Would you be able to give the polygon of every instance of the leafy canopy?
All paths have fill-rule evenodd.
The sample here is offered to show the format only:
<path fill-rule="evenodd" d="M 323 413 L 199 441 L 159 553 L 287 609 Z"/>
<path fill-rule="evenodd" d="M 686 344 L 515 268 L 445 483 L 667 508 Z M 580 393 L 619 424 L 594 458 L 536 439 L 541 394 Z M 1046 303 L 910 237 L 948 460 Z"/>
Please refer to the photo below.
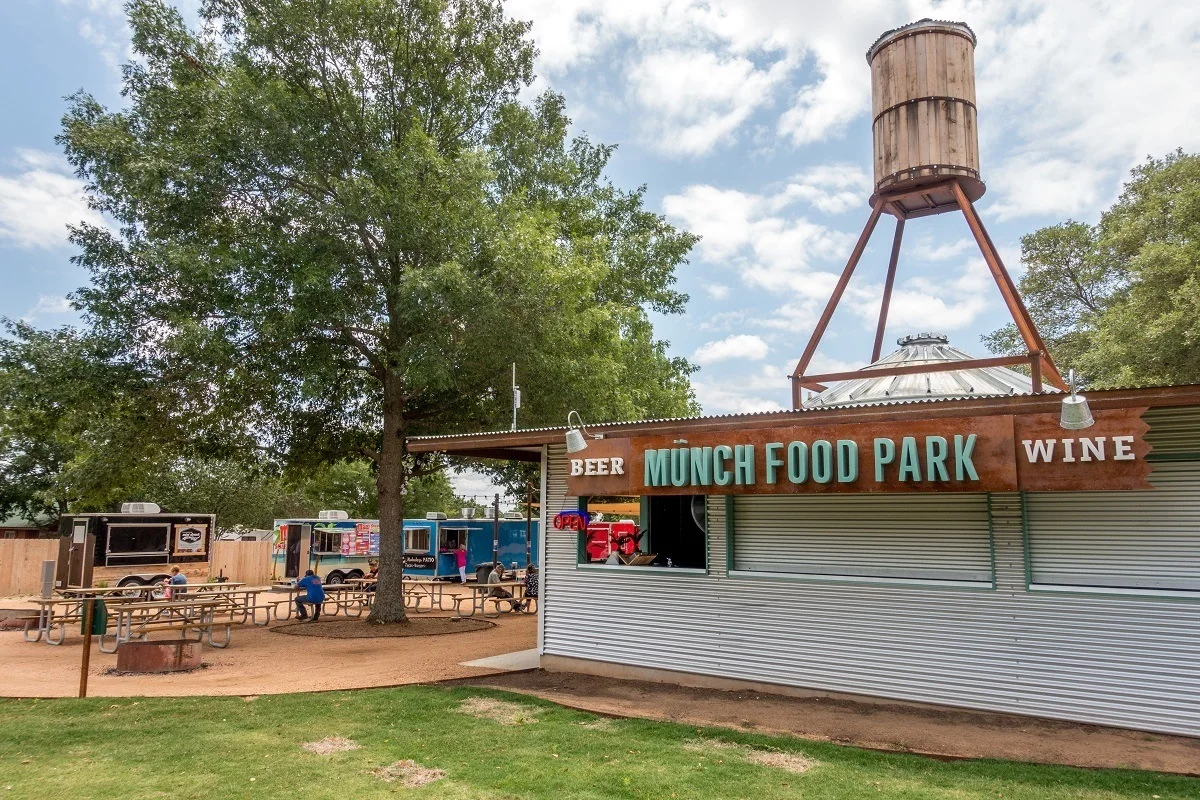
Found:
<path fill-rule="evenodd" d="M 533 47 L 526 39 L 527 24 L 505 19 L 498 3 L 476 1 L 212 0 L 202 5 L 205 31 L 189 31 L 174 10 L 158 0 L 140 0 L 129 5 L 136 61 L 125 68 L 125 110 L 109 111 L 85 93 L 75 96 L 60 140 L 89 185 L 94 204 L 121 224 L 118 232 L 82 225 L 73 234 L 94 283 L 77 294 L 91 323 L 150 362 L 187 362 L 211 402 L 241 407 L 285 449 L 319 446 L 325 455 L 379 455 L 383 417 L 395 418 L 403 434 L 476 429 L 505 419 L 509 363 L 516 361 L 527 399 L 522 418 L 531 422 L 558 421 L 575 406 L 596 419 L 692 411 L 687 362 L 669 358 L 653 336 L 645 309 L 678 313 L 687 298 L 669 287 L 694 238 L 642 208 L 643 190 L 621 192 L 602 177 L 613 148 L 569 137 L 562 97 L 548 93 L 526 106 L 517 97 L 532 78 Z"/>
<path fill-rule="evenodd" d="M 1134 169 L 1120 197 L 1095 226 L 1071 221 L 1036 231 L 1022 238 L 1022 261 L 1028 270 L 1018 284 L 1032 315 L 1061 368 L 1075 367 L 1093 387 L 1200 383 L 1200 156 L 1177 151 L 1162 159 L 1151 159 Z M 1011 324 L 984 338 L 995 352 L 1021 352 L 1020 340 Z"/>
<path fill-rule="evenodd" d="M 613 148 L 570 135 L 562 97 L 550 92 L 525 103 L 535 54 L 526 23 L 507 18 L 497 0 L 203 0 L 201 30 L 190 30 L 165 0 L 134 0 L 127 6 L 136 60 L 124 68 L 125 109 L 110 111 L 84 92 L 74 97 L 59 140 L 88 187 L 93 205 L 118 223 L 118 231 L 82 225 L 72 233 L 93 283 L 76 296 L 99 336 L 126 344 L 131 359 L 175 380 L 184 400 L 238 411 L 241 423 L 272 449 L 322 462 L 366 458 L 375 463 L 381 522 L 380 589 L 372 618 L 400 619 L 401 524 L 407 479 L 440 467 L 408 454 L 410 436 L 501 426 L 509 414 L 508 374 L 515 361 L 527 399 L 523 418 L 527 423 L 558 422 L 574 407 L 592 419 L 687 413 L 694 409 L 686 361 L 671 358 L 653 336 L 648 312 L 680 313 L 687 297 L 673 289 L 674 273 L 697 239 L 643 208 L 644 188 L 622 191 L 603 176 Z"/>

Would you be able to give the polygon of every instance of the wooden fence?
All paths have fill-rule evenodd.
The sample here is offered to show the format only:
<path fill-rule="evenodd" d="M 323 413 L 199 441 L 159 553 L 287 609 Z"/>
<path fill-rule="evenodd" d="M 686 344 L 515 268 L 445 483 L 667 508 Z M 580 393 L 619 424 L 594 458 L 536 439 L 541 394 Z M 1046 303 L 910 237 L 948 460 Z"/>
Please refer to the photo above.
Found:
<path fill-rule="evenodd" d="M 210 576 L 222 574 L 230 580 L 253 586 L 268 585 L 272 578 L 272 561 L 273 543 L 269 541 L 214 541 L 212 545 L 210 561 Z"/>
<path fill-rule="evenodd" d="M 20 595 L 39 594 L 41 590 L 41 571 L 43 561 L 55 561 L 58 555 L 59 538 L 52 539 L 22 539 L 0 540 L 0 597 Z"/>

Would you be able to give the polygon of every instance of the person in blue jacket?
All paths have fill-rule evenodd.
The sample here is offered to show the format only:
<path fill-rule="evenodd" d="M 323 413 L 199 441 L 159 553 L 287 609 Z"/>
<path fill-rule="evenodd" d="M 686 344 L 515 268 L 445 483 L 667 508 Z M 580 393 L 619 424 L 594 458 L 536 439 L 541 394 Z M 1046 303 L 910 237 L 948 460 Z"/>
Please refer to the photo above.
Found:
<path fill-rule="evenodd" d="M 306 605 L 313 605 L 312 622 L 318 622 L 322 605 L 325 599 L 325 593 L 320 579 L 312 569 L 306 571 L 305 576 L 298 581 L 296 587 L 305 590 L 304 594 L 298 594 L 295 601 L 298 619 L 304 621 L 308 620 Z"/>

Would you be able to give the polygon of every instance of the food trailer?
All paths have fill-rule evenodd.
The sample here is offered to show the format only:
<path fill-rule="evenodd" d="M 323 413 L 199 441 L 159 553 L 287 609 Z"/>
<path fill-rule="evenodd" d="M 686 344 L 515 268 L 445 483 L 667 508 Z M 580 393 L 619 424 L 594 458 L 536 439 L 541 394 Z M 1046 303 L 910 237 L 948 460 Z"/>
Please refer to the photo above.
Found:
<path fill-rule="evenodd" d="M 56 571 L 56 587 L 93 586 L 102 582 L 115 586 L 149 585 L 168 579 L 171 566 L 178 566 L 189 581 L 208 580 L 212 537 L 216 528 L 216 516 L 211 514 L 165 513 L 154 503 L 125 503 L 120 513 L 87 513 L 62 515 L 59 526 L 60 548 Z"/>
<path fill-rule="evenodd" d="M 506 567 L 527 565 L 531 555 L 536 562 L 538 523 L 535 519 L 529 525 L 530 540 L 526 536 L 526 521 L 520 516 L 502 518 L 499 522 L 499 539 L 495 538 L 495 526 L 492 519 L 447 518 L 445 514 L 429 514 L 427 519 L 404 519 L 404 567 L 406 574 L 445 579 L 458 579 L 454 550 L 464 540 L 467 546 L 468 577 L 472 577 L 479 566 L 492 563 L 494 552 Z M 369 571 L 369 561 L 378 557 L 380 528 L 378 519 L 352 519 L 343 511 L 322 511 L 317 518 L 275 520 L 276 533 L 274 559 L 276 577 L 287 580 L 297 578 L 311 568 L 329 585 L 364 576 Z"/>

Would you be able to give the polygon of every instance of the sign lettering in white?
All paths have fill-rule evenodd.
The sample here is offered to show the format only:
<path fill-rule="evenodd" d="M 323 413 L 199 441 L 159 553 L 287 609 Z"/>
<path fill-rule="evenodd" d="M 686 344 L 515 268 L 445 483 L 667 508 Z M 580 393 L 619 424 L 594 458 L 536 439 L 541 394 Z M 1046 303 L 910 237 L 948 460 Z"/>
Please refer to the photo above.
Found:
<path fill-rule="evenodd" d="M 1057 460 L 1066 463 L 1106 460 L 1106 436 L 1058 439 L 1025 439 L 1021 441 L 1029 463 L 1036 463 L 1040 461 L 1048 463 L 1056 461 L 1056 444 L 1062 444 Z M 1112 459 L 1117 461 L 1136 460 L 1136 454 L 1132 451 L 1133 435 L 1112 436 Z"/>
<path fill-rule="evenodd" d="M 624 475 L 624 457 L 608 457 L 602 458 L 570 459 L 570 476 L 575 477 L 581 476 L 618 475 Z"/>

